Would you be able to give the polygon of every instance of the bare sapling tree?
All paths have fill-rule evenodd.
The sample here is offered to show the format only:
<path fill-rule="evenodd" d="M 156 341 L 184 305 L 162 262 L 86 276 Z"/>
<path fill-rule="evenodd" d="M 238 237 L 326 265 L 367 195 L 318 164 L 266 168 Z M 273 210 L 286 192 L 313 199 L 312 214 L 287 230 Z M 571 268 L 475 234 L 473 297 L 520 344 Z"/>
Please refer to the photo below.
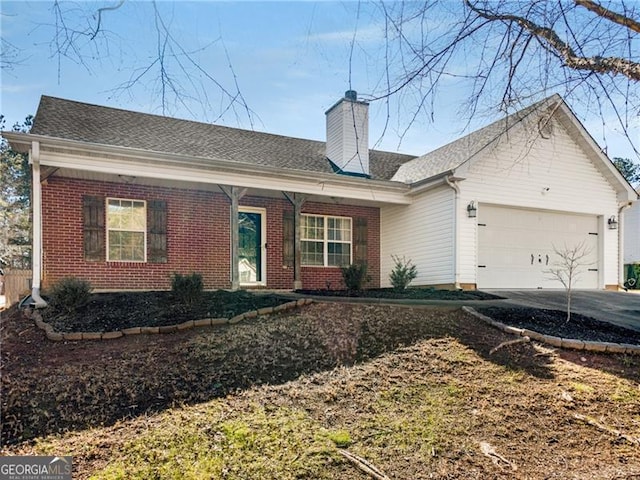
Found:
<path fill-rule="evenodd" d="M 571 247 L 564 245 L 563 249 L 557 248 L 554 244 L 553 249 L 558 259 L 553 264 L 552 268 L 546 271 L 550 279 L 555 279 L 561 282 L 566 292 L 567 310 L 567 315 L 566 322 L 569 322 L 571 318 L 571 300 L 574 287 L 578 278 L 582 273 L 585 267 L 589 266 L 588 258 L 591 253 L 591 249 L 586 246 L 585 242 L 581 242 Z"/>

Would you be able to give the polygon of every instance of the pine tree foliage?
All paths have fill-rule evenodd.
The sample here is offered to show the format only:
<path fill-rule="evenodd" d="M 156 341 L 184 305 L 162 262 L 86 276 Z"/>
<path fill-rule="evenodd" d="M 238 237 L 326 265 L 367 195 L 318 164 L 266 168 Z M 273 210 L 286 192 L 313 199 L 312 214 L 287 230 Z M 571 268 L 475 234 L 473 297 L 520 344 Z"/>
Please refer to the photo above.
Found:
<path fill-rule="evenodd" d="M 0 262 L 4 267 L 21 268 L 30 268 L 31 258 L 31 217 L 30 212 L 31 178 L 27 155 L 14 151 L 3 137 L 0 141 L 0 201 Z M 28 132 L 32 124 L 33 116 L 27 116 L 23 123 L 13 125 L 11 130 L 15 132 Z M 0 129 L 5 130 L 5 119 L 0 114 Z"/>

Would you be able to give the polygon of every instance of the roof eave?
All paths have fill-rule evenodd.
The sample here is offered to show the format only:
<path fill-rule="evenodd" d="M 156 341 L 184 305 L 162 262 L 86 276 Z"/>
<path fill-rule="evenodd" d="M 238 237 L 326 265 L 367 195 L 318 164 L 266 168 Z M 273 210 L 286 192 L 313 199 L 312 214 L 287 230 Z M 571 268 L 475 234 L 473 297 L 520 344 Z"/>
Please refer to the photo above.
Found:
<path fill-rule="evenodd" d="M 40 142 L 42 153 L 48 148 L 65 150 L 76 155 L 89 154 L 125 158 L 133 164 L 147 165 L 152 164 L 196 169 L 217 169 L 221 171 L 257 176 L 264 176 L 281 178 L 285 183 L 288 178 L 315 184 L 323 183 L 345 187 L 357 187 L 403 195 L 408 192 L 409 187 L 403 183 L 394 181 L 372 179 L 303 170 L 285 169 L 261 165 L 235 162 L 218 158 L 198 157 L 117 146 L 92 143 L 33 134 L 17 133 L 10 133 L 5 136 L 13 148 L 18 148 L 26 153 L 31 147 L 33 141 Z M 45 155 L 42 155 L 41 162 L 44 166 L 49 163 Z M 282 185 L 285 190 L 287 185 Z"/>
<path fill-rule="evenodd" d="M 597 167 L 614 188 L 617 194 L 617 200 L 623 203 L 637 200 L 638 196 L 633 187 L 620 172 L 602 150 L 593 138 L 563 99 L 558 97 L 560 104 L 560 110 L 565 118 L 577 131 L 591 152 L 598 160 Z"/>

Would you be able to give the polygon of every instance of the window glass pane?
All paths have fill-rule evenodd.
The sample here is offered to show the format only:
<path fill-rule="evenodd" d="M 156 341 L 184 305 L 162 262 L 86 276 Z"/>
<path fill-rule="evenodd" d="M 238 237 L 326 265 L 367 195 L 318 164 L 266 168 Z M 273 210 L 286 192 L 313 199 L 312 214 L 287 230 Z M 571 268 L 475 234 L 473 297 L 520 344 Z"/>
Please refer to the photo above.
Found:
<path fill-rule="evenodd" d="M 146 227 L 146 215 L 144 202 L 133 202 L 132 209 L 132 218 L 131 229 L 140 231 L 144 231 Z"/>
<path fill-rule="evenodd" d="M 324 242 L 301 241 L 302 265 L 324 265 Z"/>
<path fill-rule="evenodd" d="M 351 241 L 351 222 L 349 218 L 343 218 L 329 217 L 327 225 L 328 227 L 328 241 L 343 241 L 347 242 Z"/>
<path fill-rule="evenodd" d="M 350 243 L 333 243 L 329 242 L 328 245 L 328 262 L 327 262 L 329 266 L 347 266 L 351 263 L 350 252 Z"/>
<path fill-rule="evenodd" d="M 108 261 L 145 261 L 145 243 L 146 213 L 145 202 L 141 201 L 137 201 L 116 199 L 109 199 L 107 206 L 107 216 L 108 238 L 109 245 L 108 252 Z"/>
<path fill-rule="evenodd" d="M 302 239 L 315 240 L 324 240 L 324 218 L 316 216 L 303 215 L 301 218 L 302 230 Z"/>
<path fill-rule="evenodd" d="M 110 199 L 108 203 L 107 218 L 107 225 L 109 229 L 116 229 L 140 231 L 144 231 L 146 227 L 146 211 L 144 202 L 138 201 L 131 201 L 114 199 Z"/>
<path fill-rule="evenodd" d="M 121 212 L 120 201 L 116 200 L 110 199 L 108 203 L 107 218 L 107 224 L 108 228 L 121 228 L 121 221 L 120 223 L 121 218 L 120 214 Z"/>
<path fill-rule="evenodd" d="M 136 261 L 144 261 L 144 235 L 138 232 L 136 240 L 133 246 L 132 256 L 131 260 Z"/>

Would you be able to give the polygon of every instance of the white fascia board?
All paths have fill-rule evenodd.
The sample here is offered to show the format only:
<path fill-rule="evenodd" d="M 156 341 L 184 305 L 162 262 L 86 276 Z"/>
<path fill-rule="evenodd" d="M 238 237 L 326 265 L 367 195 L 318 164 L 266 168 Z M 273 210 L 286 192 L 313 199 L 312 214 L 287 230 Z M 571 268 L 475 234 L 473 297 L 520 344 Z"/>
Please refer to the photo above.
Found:
<path fill-rule="evenodd" d="M 411 204 L 411 199 L 406 196 L 409 187 L 398 182 L 374 180 L 316 172 L 286 170 L 251 164 L 242 164 L 218 159 L 198 158 L 119 147 L 89 144 L 34 135 L 29 135 L 30 139 L 41 141 L 41 164 L 53 167 L 120 175 L 225 185 L 281 191 L 289 191 L 314 195 L 338 197 L 393 204 Z"/>
<path fill-rule="evenodd" d="M 565 120 L 565 124 L 573 128 L 582 139 L 595 158 L 596 168 L 604 175 L 614 188 L 617 193 L 617 200 L 622 203 L 638 200 L 638 196 L 631 185 L 622 175 L 608 157 L 602 151 L 596 142 L 568 106 L 564 100 L 560 100 L 562 113 Z"/>
<path fill-rule="evenodd" d="M 451 181 L 455 182 L 464 180 L 465 178 L 455 176 L 455 170 L 448 170 L 423 180 L 410 184 L 410 189 L 407 195 L 413 196 L 417 195 L 425 191 L 427 191 L 447 183 L 447 177 Z"/>

